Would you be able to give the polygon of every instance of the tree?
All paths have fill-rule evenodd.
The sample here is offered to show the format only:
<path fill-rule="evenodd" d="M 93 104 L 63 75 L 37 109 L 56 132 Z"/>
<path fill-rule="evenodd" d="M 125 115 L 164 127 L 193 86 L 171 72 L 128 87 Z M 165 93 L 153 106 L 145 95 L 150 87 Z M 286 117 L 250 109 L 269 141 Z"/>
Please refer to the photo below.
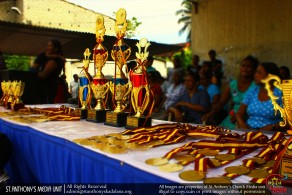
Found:
<path fill-rule="evenodd" d="M 191 20 L 192 6 L 192 2 L 189 0 L 183 0 L 181 4 L 181 5 L 183 8 L 177 11 L 176 14 L 176 15 L 181 16 L 178 21 L 179 24 L 183 23 L 183 26 L 179 31 L 180 36 L 182 33 L 186 32 L 188 33 L 187 37 L 187 41 L 190 42 L 191 40 Z"/>
<path fill-rule="evenodd" d="M 30 57 L 26 56 L 14 55 L 4 55 L 5 62 L 7 69 L 14 70 L 21 70 L 25 71 L 29 70 L 30 66 Z"/>
<path fill-rule="evenodd" d="M 136 29 L 137 31 L 138 25 L 139 27 L 142 23 L 143 22 L 139 22 L 136 17 L 132 17 L 132 19 L 128 20 L 127 21 L 128 24 L 126 34 L 126 38 L 131 38 L 135 36 L 137 32 Z"/>

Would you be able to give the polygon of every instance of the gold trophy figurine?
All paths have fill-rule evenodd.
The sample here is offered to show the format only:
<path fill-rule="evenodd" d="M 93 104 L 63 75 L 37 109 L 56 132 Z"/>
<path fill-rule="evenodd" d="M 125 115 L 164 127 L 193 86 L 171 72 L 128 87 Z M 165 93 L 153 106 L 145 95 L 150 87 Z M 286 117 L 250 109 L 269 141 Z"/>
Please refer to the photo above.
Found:
<path fill-rule="evenodd" d="M 99 122 L 105 122 L 106 116 L 105 106 L 106 102 L 105 103 L 104 99 L 108 99 L 106 97 L 109 90 L 109 85 L 107 79 L 105 79 L 103 72 L 102 74 L 102 69 L 104 66 L 108 58 L 108 52 L 106 48 L 104 48 L 102 44 L 105 33 L 104 19 L 102 15 L 98 15 L 96 22 L 96 41 L 97 43 L 93 50 L 94 55 L 93 53 L 94 64 L 96 72 L 96 74 L 90 84 L 93 94 L 96 100 L 96 105 L 94 109 L 92 109 L 88 110 L 87 119 L 88 121 Z"/>
<path fill-rule="evenodd" d="M 116 37 L 117 38 L 116 42 L 113 46 L 111 53 L 111 57 L 115 60 L 115 73 L 114 77 L 110 83 L 110 89 L 114 102 L 115 108 L 113 112 L 106 112 L 106 125 L 117 126 L 126 126 L 126 118 L 128 114 L 124 112 L 125 106 L 126 108 L 125 102 L 129 99 L 127 97 L 130 92 L 131 87 L 123 71 L 123 67 L 125 64 L 131 53 L 131 49 L 128 45 L 124 43 L 124 38 L 126 31 L 127 26 L 126 13 L 126 9 L 120 8 L 116 15 L 116 21 L 115 25 Z"/>
<path fill-rule="evenodd" d="M 266 84 L 265 85 L 266 90 L 267 89 L 269 97 L 270 97 L 276 114 L 278 110 L 279 111 L 283 120 L 278 124 L 283 127 L 289 125 L 289 126 L 291 130 L 292 124 L 292 80 L 281 80 L 278 76 L 270 74 L 269 74 L 267 78 L 261 81 Z M 280 154 L 285 154 L 279 157 L 280 159 L 281 157 L 281 163 L 279 167 L 279 173 L 283 176 L 287 176 L 287 180 L 286 181 L 291 183 L 292 181 L 292 174 L 290 170 L 291 170 L 292 164 L 292 144 L 288 142 L 287 142 L 283 152 L 280 152 Z M 280 98 L 276 96 L 275 96 L 270 88 L 269 82 L 273 82 L 274 86 L 281 90 L 283 93 L 282 104 L 283 102 L 283 108 L 279 105 L 278 105 L 276 101 Z"/>
<path fill-rule="evenodd" d="M 78 96 L 81 106 L 81 108 L 75 110 L 80 116 L 81 119 L 86 119 L 87 117 L 87 109 L 91 108 L 90 107 L 91 100 L 92 98 L 90 86 L 89 84 L 90 80 L 90 76 L 88 72 L 89 65 L 90 61 L 89 57 L 91 54 L 89 49 L 87 48 L 83 54 L 84 54 L 83 65 L 83 70 L 80 72 L 79 77 L 79 87 Z"/>
<path fill-rule="evenodd" d="M 125 128 L 130 129 L 143 126 L 151 126 L 151 117 L 149 117 L 150 113 L 150 107 L 151 103 L 153 104 L 153 98 L 151 99 L 151 90 L 147 80 L 147 74 L 146 70 L 145 65 L 149 52 L 147 51 L 150 44 L 146 38 L 142 38 L 136 45 L 138 48 L 138 52 L 136 52 L 137 62 L 137 66 L 130 73 L 130 78 L 132 86 L 131 103 L 135 112 L 135 116 L 127 116 L 127 124 Z M 147 109 L 148 109 L 147 117 L 144 115 Z"/>
<path fill-rule="evenodd" d="M 7 88 L 8 90 L 8 97 L 7 101 L 5 105 L 5 109 L 11 109 L 11 105 L 14 100 L 14 93 L 16 86 L 16 81 L 9 81 L 8 84 Z"/>
<path fill-rule="evenodd" d="M 283 80 L 281 83 L 281 79 L 278 76 L 270 74 L 269 74 L 267 78 L 261 81 L 265 83 L 265 87 L 268 92 L 268 94 L 271 99 L 275 112 L 275 114 L 279 111 L 283 119 L 284 120 L 279 123 L 280 126 L 285 127 L 288 123 L 291 128 L 292 126 L 292 106 L 291 108 L 292 102 L 292 98 L 291 94 L 292 90 L 292 80 Z M 271 90 L 270 87 L 269 83 L 274 80 L 273 85 L 274 83 L 274 86 L 281 90 L 283 93 L 283 97 L 282 101 L 283 103 L 283 108 L 279 105 L 278 105 L 276 101 L 280 97 L 275 96 Z"/>
<path fill-rule="evenodd" d="M 0 100 L 0 105 L 3 106 L 7 100 L 8 96 L 7 87 L 7 83 L 9 82 L 2 81 L 1 83 L 1 87 L 3 95 L 2 96 Z"/>
<path fill-rule="evenodd" d="M 14 100 L 11 104 L 11 109 L 14 111 L 18 111 L 20 109 L 24 108 L 24 104 L 23 103 L 20 99 L 20 98 L 22 95 L 24 91 L 25 85 L 25 83 L 21 81 L 17 82 L 16 80 L 15 85 L 14 96 Z"/>

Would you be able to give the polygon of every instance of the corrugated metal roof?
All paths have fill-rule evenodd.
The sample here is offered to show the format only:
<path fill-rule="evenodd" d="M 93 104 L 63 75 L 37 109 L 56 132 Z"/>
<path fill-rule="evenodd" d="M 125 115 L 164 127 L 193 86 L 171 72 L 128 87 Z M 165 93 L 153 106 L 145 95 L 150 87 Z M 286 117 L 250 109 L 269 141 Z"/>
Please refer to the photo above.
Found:
<path fill-rule="evenodd" d="M 58 39 L 62 44 L 64 54 L 66 58 L 77 59 L 82 59 L 85 48 L 90 48 L 91 51 L 96 44 L 95 38 L 95 34 L 82 32 L 78 32 L 44 27 L 41 27 L 23 24 L 0 21 L 0 50 L 5 54 L 13 54 L 22 55 L 35 56 L 46 48 L 48 42 L 52 39 Z M 150 55 L 159 55 L 173 51 L 177 51 L 183 48 L 182 46 L 176 45 L 162 44 L 154 42 L 151 42 L 151 46 L 149 47 Z M 111 50 L 113 45 L 116 41 L 116 37 L 112 36 L 105 36 L 103 44 L 106 49 Z M 129 45 L 132 49 L 132 53 L 129 59 L 135 59 L 135 53 L 137 49 L 135 45 L 138 41 L 133 39 L 125 39 L 125 43 Z M 111 57 L 108 58 L 111 60 Z"/>

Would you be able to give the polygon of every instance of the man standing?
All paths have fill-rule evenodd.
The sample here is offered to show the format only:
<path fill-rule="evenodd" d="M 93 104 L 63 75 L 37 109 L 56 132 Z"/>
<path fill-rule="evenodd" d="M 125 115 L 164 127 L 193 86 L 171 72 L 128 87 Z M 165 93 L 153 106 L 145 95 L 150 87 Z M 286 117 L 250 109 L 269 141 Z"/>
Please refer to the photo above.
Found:
<path fill-rule="evenodd" d="M 78 104 L 78 96 L 79 84 L 78 79 L 79 81 L 79 76 L 76 74 L 73 75 L 74 80 L 74 82 L 73 80 L 70 84 L 70 88 L 69 91 L 71 94 L 71 98 L 69 98 L 68 103 L 73 104 Z"/>

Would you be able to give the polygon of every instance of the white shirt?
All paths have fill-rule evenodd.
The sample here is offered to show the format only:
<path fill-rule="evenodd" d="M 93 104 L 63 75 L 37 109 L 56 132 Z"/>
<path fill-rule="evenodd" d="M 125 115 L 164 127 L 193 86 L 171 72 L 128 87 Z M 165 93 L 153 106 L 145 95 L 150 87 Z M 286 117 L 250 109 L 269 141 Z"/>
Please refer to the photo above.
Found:
<path fill-rule="evenodd" d="M 79 83 L 74 81 L 73 80 L 70 84 L 70 89 L 72 93 L 72 98 L 77 98 L 78 97 Z"/>

